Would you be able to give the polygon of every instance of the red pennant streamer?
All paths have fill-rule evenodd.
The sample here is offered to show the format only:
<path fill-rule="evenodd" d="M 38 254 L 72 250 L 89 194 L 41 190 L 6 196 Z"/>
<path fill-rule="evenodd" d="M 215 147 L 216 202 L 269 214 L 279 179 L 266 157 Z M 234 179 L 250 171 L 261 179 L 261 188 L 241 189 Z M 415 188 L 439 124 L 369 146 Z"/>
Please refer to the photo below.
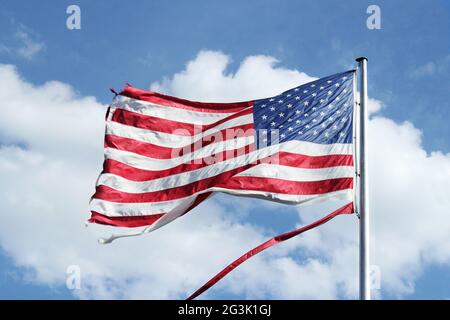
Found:
<path fill-rule="evenodd" d="M 308 225 L 292 231 L 288 232 L 282 234 L 272 238 L 247 252 L 227 266 L 191 295 L 186 300 L 191 300 L 195 298 L 210 288 L 223 278 L 229 273 L 241 264 L 255 255 L 266 249 L 279 243 L 285 241 L 302 233 L 325 223 L 335 217 L 341 214 L 350 214 L 354 212 L 353 201 L 343 206 L 324 217 Z"/>

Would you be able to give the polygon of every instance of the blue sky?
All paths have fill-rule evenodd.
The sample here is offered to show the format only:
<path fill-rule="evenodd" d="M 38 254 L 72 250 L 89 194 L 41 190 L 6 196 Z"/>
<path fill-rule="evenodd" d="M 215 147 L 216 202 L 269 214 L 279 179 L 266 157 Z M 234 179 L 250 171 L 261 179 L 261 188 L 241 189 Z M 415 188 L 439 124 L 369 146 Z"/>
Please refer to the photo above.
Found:
<path fill-rule="evenodd" d="M 300 70 L 311 76 L 319 77 L 353 68 L 355 58 L 361 55 L 369 56 L 369 95 L 387 105 L 378 114 L 398 122 L 409 121 L 422 132 L 422 148 L 428 152 L 438 150 L 445 154 L 450 152 L 450 102 L 450 3 L 445 1 L 241 1 L 45 1 L 32 5 L 25 1 L 3 1 L 0 17 L 0 63 L 15 65 L 20 75 L 37 86 L 53 79 L 71 85 L 79 96 L 94 96 L 101 104 L 108 104 L 111 99 L 110 87 L 121 88 L 125 82 L 143 88 L 183 70 L 187 62 L 193 60 L 201 50 L 220 51 L 232 57 L 227 71 L 233 73 L 245 57 L 253 55 L 268 55 L 277 58 L 283 68 Z M 8 254 L 8 247 L 0 253 L 0 298 L 75 298 L 63 285 L 44 285 L 26 279 L 29 271 Z M 414 293 L 400 295 L 390 291 L 382 292 L 383 298 L 426 298 L 441 299 L 450 297 L 449 277 L 450 271 L 448 260 L 437 264 L 431 263 L 425 266 L 416 280 Z M 273 223 L 270 208 L 260 207 L 262 217 L 252 213 L 242 218 L 242 223 L 258 223 L 276 232 L 288 230 L 297 222 L 297 213 L 290 208 L 282 218 Z M 65 25 L 67 16 L 66 9 L 71 3 L 81 7 L 82 30 L 68 30 Z M 381 7 L 381 30 L 366 29 L 366 9 L 371 3 Z M 27 39 L 37 46 L 34 53 L 27 57 L 16 49 L 26 44 Z M 246 297 L 239 294 L 217 291 L 211 298 Z M 0 136 L 0 146 L 12 143 L 21 146 L 22 141 Z M 308 256 L 300 252 L 295 259 L 304 259 Z M 27 35 L 25 40 L 19 33 Z"/>

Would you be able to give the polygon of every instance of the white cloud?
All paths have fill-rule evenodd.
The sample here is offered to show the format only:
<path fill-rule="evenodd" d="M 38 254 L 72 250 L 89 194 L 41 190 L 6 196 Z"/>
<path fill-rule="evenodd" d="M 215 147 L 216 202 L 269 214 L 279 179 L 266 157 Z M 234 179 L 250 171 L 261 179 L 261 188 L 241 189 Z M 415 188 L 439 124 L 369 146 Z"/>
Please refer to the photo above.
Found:
<path fill-rule="evenodd" d="M 0 54 L 3 53 L 17 55 L 27 60 L 31 60 L 46 49 L 44 42 L 37 40 L 35 35 L 27 27 L 23 25 L 19 25 L 16 32 L 11 36 L 7 44 L 0 44 Z"/>
<path fill-rule="evenodd" d="M 410 76 L 415 79 L 420 78 L 425 76 L 429 76 L 433 75 L 436 71 L 437 68 L 435 63 L 432 61 L 430 61 L 423 65 L 416 68 L 411 72 Z"/>
<path fill-rule="evenodd" d="M 413 67 L 409 74 L 410 78 L 416 80 L 421 79 L 427 77 L 439 75 L 448 75 L 448 71 L 450 67 L 450 54 L 431 61 L 429 61 L 422 65 L 415 67 Z"/>
<path fill-rule="evenodd" d="M 18 30 L 15 35 L 15 38 L 19 41 L 20 45 L 16 49 L 17 54 L 18 54 L 24 58 L 29 60 L 35 57 L 39 53 L 45 49 L 44 43 L 36 41 L 29 33 L 24 30 Z"/>
<path fill-rule="evenodd" d="M 220 52 L 210 51 L 201 51 L 195 59 L 191 61 L 186 65 L 186 69 L 170 78 L 165 78 L 163 81 L 151 84 L 151 90 L 176 94 L 187 99 L 195 99 L 203 101 L 222 101 L 229 102 L 260 98 L 264 98 L 268 96 L 276 95 L 285 90 L 306 82 L 316 79 L 296 70 L 292 70 L 276 67 L 277 60 L 270 56 L 256 55 L 258 56 L 250 56 L 244 59 L 235 73 L 227 73 L 226 68 L 230 61 L 230 57 Z"/>
<path fill-rule="evenodd" d="M 87 200 L 93 191 L 94 181 L 101 167 L 104 106 L 91 97 L 79 97 L 69 85 L 54 81 L 37 87 L 20 78 L 14 67 L 1 65 L 0 75 L 3 85 L 0 89 L 0 141 L 25 145 L 25 150 L 13 145 L 0 145 L 0 243 L 18 265 L 28 267 L 34 280 L 52 285 L 65 284 L 65 268 L 71 264 L 81 265 L 83 290 L 76 293 L 82 297 L 157 298 L 183 298 L 227 263 L 267 237 L 268 231 L 241 221 L 242 212 L 236 213 L 239 204 L 244 212 L 255 210 L 255 204 L 278 210 L 288 207 L 236 198 L 230 206 L 222 204 L 225 196 L 209 200 L 193 212 L 151 235 L 119 241 L 107 246 L 100 246 L 95 243 L 96 238 L 109 232 L 107 227 L 91 226 L 85 229 L 82 223 L 87 216 Z M 425 266 L 434 263 L 450 263 L 450 225 L 447 213 L 450 203 L 446 190 L 450 189 L 450 155 L 437 152 L 428 155 L 421 146 L 420 131 L 409 123 L 398 124 L 389 119 L 375 116 L 370 121 L 370 156 L 373 263 L 381 267 L 383 289 L 392 294 L 400 295 L 414 291 L 414 283 Z M 256 257 L 219 284 L 217 289 L 251 298 L 318 298 L 357 297 L 357 219 L 353 216 L 345 216 Z M 276 67 L 274 57 L 252 56 L 246 58 L 234 73 L 225 71 L 230 58 L 219 52 L 202 51 L 183 71 L 154 84 L 150 88 L 191 99 L 223 101 L 248 99 L 272 95 L 314 78 L 300 72 Z M 304 207 L 300 216 L 305 223 L 332 208 L 328 207 Z M 373 113 L 381 106 L 381 101 L 371 100 Z"/>

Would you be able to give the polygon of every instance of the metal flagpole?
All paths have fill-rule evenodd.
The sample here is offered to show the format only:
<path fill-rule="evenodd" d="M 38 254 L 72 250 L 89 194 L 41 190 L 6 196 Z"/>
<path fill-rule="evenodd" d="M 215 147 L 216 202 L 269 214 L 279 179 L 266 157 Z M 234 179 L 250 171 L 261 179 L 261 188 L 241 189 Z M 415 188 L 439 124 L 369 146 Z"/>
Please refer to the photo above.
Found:
<path fill-rule="evenodd" d="M 370 281 L 370 245 L 369 222 L 368 172 L 368 168 L 366 148 L 366 134 L 367 130 L 366 125 L 368 122 L 367 99 L 367 65 L 368 59 L 365 57 L 360 57 L 355 60 L 359 63 L 360 81 L 360 97 L 359 120 L 359 172 L 360 176 L 359 191 L 360 228 L 360 248 L 359 252 L 360 258 L 359 266 L 360 300 L 371 300 Z"/>

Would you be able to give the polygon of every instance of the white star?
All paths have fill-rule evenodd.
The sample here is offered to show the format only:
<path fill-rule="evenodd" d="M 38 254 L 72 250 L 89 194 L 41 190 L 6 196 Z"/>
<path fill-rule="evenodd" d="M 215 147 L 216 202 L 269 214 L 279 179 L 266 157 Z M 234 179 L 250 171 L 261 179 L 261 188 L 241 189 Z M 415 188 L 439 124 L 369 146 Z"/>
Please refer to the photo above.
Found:
<path fill-rule="evenodd" d="M 313 132 L 314 135 L 317 135 L 318 133 L 315 129 Z"/>
<path fill-rule="evenodd" d="M 325 112 L 321 111 L 323 112 L 320 112 L 320 115 L 323 116 L 325 115 Z"/>
<path fill-rule="evenodd" d="M 266 120 L 267 118 L 266 114 L 265 116 L 264 114 L 262 117 L 263 120 Z"/>
<path fill-rule="evenodd" d="M 316 111 L 317 109 L 318 108 L 314 107 L 313 106 L 312 111 Z"/>
<path fill-rule="evenodd" d="M 279 104 L 283 103 L 283 100 L 279 100 L 278 103 L 281 103 Z"/>
<path fill-rule="evenodd" d="M 304 117 L 308 117 L 309 116 L 307 112 L 306 114 L 305 112 Z"/>
<path fill-rule="evenodd" d="M 287 94 L 286 97 L 290 97 L 291 95 L 292 94 Z"/>
<path fill-rule="evenodd" d="M 340 134 L 341 138 L 342 137 L 346 134 L 342 132 Z"/>
<path fill-rule="evenodd" d="M 261 107 L 263 108 L 267 105 L 265 104 L 261 105 Z"/>
<path fill-rule="evenodd" d="M 347 91 L 347 89 L 345 89 L 344 88 L 343 93 L 346 93 Z"/>
<path fill-rule="evenodd" d="M 287 106 L 288 108 L 292 108 L 293 105 L 292 104 L 288 104 Z"/>
<path fill-rule="evenodd" d="M 296 120 L 296 123 L 299 124 L 302 122 L 300 120 Z"/>
<path fill-rule="evenodd" d="M 270 110 L 273 111 L 276 109 L 273 107 L 271 107 Z"/>
<path fill-rule="evenodd" d="M 293 128 L 291 127 L 288 128 L 289 131 L 293 131 Z"/>
<path fill-rule="evenodd" d="M 328 91 L 327 94 L 330 95 L 332 94 L 332 91 Z"/>
<path fill-rule="evenodd" d="M 345 76 L 341 79 L 346 80 L 347 78 L 347 76 Z"/>
<path fill-rule="evenodd" d="M 294 91 L 298 91 L 299 89 L 300 88 L 295 88 Z"/>
<path fill-rule="evenodd" d="M 339 129 L 338 128 L 337 125 L 333 125 L 332 129 L 333 128 L 335 130 Z"/>
<path fill-rule="evenodd" d="M 300 97 L 298 96 L 295 97 L 296 100 L 300 100 Z"/>
<path fill-rule="evenodd" d="M 277 124 L 275 122 L 271 122 L 271 126 L 275 126 Z"/>
<path fill-rule="evenodd" d="M 314 97 L 318 94 L 314 93 L 313 92 L 312 97 Z"/>
<path fill-rule="evenodd" d="M 310 125 L 306 125 L 305 128 L 308 129 L 310 128 Z"/>
<path fill-rule="evenodd" d="M 336 100 L 339 101 L 340 99 L 340 97 L 336 97 Z"/>
<path fill-rule="evenodd" d="M 284 117 L 284 113 L 279 113 L 279 115 L 278 113 L 279 117 Z"/>
<path fill-rule="evenodd" d="M 333 81 L 329 80 L 328 79 L 327 83 L 331 83 Z"/>
<path fill-rule="evenodd" d="M 323 90 L 325 88 L 322 86 L 321 85 L 320 90 Z"/>
<path fill-rule="evenodd" d="M 278 126 L 281 128 L 282 128 L 285 126 L 283 125 Z"/>
<path fill-rule="evenodd" d="M 317 122 L 317 119 L 313 119 L 312 122 Z"/>
<path fill-rule="evenodd" d="M 330 122 L 334 120 L 335 119 L 331 116 L 330 115 L 329 120 Z"/>
<path fill-rule="evenodd" d="M 323 122 L 321 125 L 322 128 L 325 128 L 326 126 Z"/>
<path fill-rule="evenodd" d="M 300 110 L 296 110 L 296 114 L 300 114 L 302 112 Z"/>
<path fill-rule="evenodd" d="M 292 122 L 293 121 L 290 117 L 288 120 L 288 122 Z"/>
<path fill-rule="evenodd" d="M 329 137 L 329 133 L 327 132 L 325 132 L 325 137 Z"/>
<path fill-rule="evenodd" d="M 338 83 L 336 83 L 335 86 L 338 87 L 341 85 Z"/>
<path fill-rule="evenodd" d="M 334 107 L 331 103 L 328 107 L 328 109 L 332 109 Z"/>
<path fill-rule="evenodd" d="M 315 87 L 315 84 L 311 84 L 311 87 Z"/>
<path fill-rule="evenodd" d="M 308 100 L 307 102 L 306 100 L 303 104 L 306 106 L 310 105 L 309 104 Z"/>
<path fill-rule="evenodd" d="M 337 109 L 336 114 L 340 114 L 341 112 L 342 111 L 338 110 Z"/>
<path fill-rule="evenodd" d="M 303 93 L 307 93 L 308 91 L 309 90 L 304 90 Z"/>
<path fill-rule="evenodd" d="M 346 122 L 346 118 L 345 117 L 341 119 L 341 122 Z"/>
<path fill-rule="evenodd" d="M 319 103 L 324 103 L 326 101 L 323 99 L 318 100 L 321 102 Z"/>
<path fill-rule="evenodd" d="M 268 101 L 272 102 L 276 99 L 272 98 Z"/>
<path fill-rule="evenodd" d="M 281 134 L 281 138 L 285 138 L 285 134 Z"/>
<path fill-rule="evenodd" d="M 304 133 L 301 131 L 299 131 L 298 134 L 300 134 L 300 135 Z"/>

